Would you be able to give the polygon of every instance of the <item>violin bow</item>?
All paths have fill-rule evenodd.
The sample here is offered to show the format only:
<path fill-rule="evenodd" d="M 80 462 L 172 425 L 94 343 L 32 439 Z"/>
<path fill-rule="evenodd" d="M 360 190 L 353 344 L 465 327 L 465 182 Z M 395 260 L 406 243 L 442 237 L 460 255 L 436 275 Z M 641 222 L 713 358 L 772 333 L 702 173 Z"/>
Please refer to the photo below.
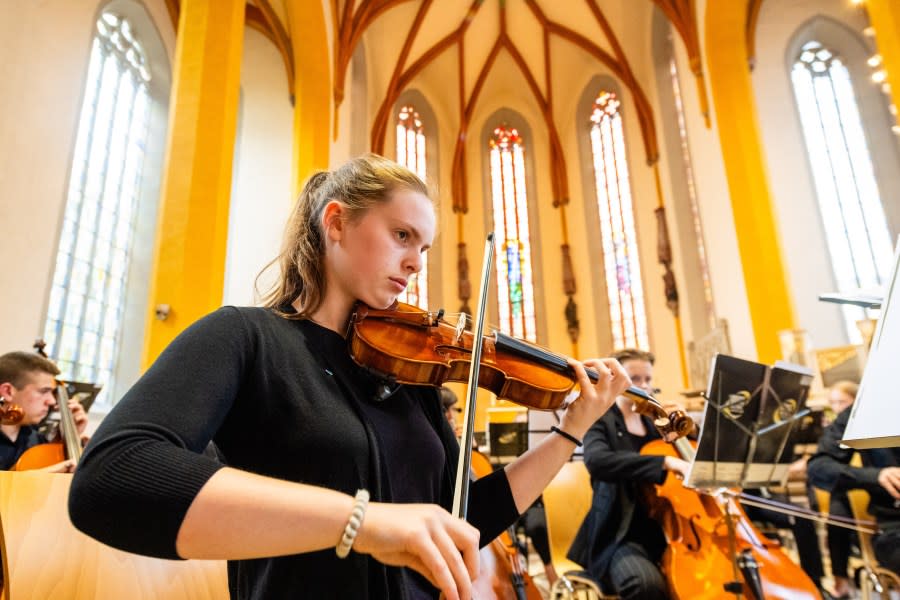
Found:
<path fill-rule="evenodd" d="M 462 433 L 460 443 L 460 457 L 457 467 L 452 512 L 454 516 L 465 519 L 467 515 L 469 476 L 471 464 L 472 439 L 474 431 L 475 408 L 476 404 L 483 340 L 484 319 L 489 281 L 494 249 L 494 233 L 490 232 L 486 239 L 484 257 L 477 307 L 474 316 L 473 344 Z M 465 312 L 459 318 L 466 318 Z"/>

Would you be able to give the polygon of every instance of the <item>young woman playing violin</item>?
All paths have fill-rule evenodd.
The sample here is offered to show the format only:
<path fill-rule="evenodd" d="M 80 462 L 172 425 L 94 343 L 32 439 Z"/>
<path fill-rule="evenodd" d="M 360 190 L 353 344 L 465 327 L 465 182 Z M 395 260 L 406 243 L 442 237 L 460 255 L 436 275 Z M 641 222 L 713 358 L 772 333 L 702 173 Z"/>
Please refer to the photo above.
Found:
<path fill-rule="evenodd" d="M 470 582 L 478 573 L 478 546 L 487 544 L 533 502 L 572 453 L 575 444 L 629 384 L 628 376 L 615 360 L 570 361 L 582 394 L 564 410 L 559 435 L 552 435 L 503 470 L 472 484 L 467 523 L 449 514 L 458 444 L 442 413 L 437 389 L 423 386 L 398 386 L 388 391 L 351 360 L 344 335 L 357 302 L 380 310 L 391 306 L 421 264 L 435 234 L 435 213 L 424 183 L 410 171 L 386 159 L 371 155 L 353 160 L 333 172 L 319 172 L 308 181 L 288 224 L 279 263 L 282 277 L 260 308 L 223 307 L 192 325 L 173 342 L 104 420 L 85 452 L 71 487 L 70 514 L 75 526 L 103 542 L 133 552 L 168 558 L 228 559 L 232 598 L 435 598 L 440 590 L 449 600 L 470 598 Z M 212 439 L 226 462 L 225 466 L 201 455 Z M 583 366 L 599 371 L 599 381 L 592 385 Z"/>

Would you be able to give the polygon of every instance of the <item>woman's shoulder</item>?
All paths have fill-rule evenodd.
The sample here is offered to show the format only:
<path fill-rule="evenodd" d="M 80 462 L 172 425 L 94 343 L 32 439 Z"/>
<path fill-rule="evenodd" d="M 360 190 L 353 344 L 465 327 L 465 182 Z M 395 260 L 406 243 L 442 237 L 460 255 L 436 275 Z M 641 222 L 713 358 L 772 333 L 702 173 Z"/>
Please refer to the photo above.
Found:
<path fill-rule="evenodd" d="M 262 307 L 256 307 L 227 305 L 219 308 L 197 320 L 181 335 L 190 337 L 197 335 L 219 337 L 234 340 L 240 338 L 249 341 L 261 335 L 271 335 L 281 329 L 296 328 L 295 323 L 278 315 L 270 309 Z"/>
<path fill-rule="evenodd" d="M 224 305 L 206 316 L 205 319 L 209 319 L 215 322 L 243 322 L 246 326 L 260 325 L 294 327 L 298 321 L 293 319 L 286 318 L 273 309 L 267 307 Z"/>

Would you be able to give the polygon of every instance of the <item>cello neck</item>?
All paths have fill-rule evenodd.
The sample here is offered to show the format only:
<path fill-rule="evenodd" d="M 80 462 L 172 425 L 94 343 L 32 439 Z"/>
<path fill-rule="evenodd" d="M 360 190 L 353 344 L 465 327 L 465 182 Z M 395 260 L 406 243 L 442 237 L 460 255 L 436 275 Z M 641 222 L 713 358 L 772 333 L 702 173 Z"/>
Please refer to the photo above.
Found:
<path fill-rule="evenodd" d="M 692 463 L 695 456 L 695 452 L 687 438 L 681 437 L 673 441 L 672 443 L 681 458 L 686 461 Z"/>
<path fill-rule="evenodd" d="M 72 412 L 68 405 L 69 399 L 66 382 L 62 381 L 58 381 L 57 389 L 57 398 L 58 410 L 60 414 L 60 434 L 65 447 L 68 458 L 77 462 L 81 459 L 82 449 L 80 437 Z"/>

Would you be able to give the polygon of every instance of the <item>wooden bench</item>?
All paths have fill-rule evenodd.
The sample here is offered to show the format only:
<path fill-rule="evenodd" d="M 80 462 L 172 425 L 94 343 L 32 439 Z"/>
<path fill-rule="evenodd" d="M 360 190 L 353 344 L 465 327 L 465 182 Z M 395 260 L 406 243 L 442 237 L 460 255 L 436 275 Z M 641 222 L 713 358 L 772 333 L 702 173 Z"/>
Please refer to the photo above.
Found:
<path fill-rule="evenodd" d="M 172 561 L 139 556 L 114 549 L 86 536 L 74 528 L 68 517 L 67 501 L 72 475 L 29 472 L 0 472 L 0 548 L 4 586 L 0 597 L 4 600 L 45 600 L 49 599 L 84 600 L 220 600 L 229 598 L 225 561 Z"/>

